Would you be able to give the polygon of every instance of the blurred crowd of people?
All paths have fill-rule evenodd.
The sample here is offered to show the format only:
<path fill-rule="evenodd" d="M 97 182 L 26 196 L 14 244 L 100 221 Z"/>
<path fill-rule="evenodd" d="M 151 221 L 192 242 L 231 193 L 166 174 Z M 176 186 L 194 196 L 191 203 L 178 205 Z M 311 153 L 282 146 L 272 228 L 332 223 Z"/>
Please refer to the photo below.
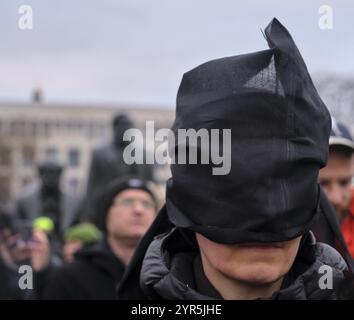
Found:
<path fill-rule="evenodd" d="M 135 125 L 126 114 L 119 114 L 113 120 L 113 142 L 93 150 L 86 195 L 81 199 L 74 196 L 67 190 L 63 190 L 61 179 L 64 168 L 61 163 L 51 160 L 42 161 L 38 165 L 39 183 L 26 188 L 19 196 L 12 209 L 2 205 L 0 215 L 0 274 L 1 280 L 0 299 L 113 299 L 115 295 L 115 287 L 121 278 L 137 244 L 152 222 L 160 205 L 152 190 L 154 185 L 152 166 L 127 166 L 123 160 L 123 150 L 126 145 L 122 138 L 125 131 Z M 24 290 L 19 287 L 19 280 L 23 274 L 19 273 L 19 266 L 31 265 L 33 273 L 31 289 Z"/>

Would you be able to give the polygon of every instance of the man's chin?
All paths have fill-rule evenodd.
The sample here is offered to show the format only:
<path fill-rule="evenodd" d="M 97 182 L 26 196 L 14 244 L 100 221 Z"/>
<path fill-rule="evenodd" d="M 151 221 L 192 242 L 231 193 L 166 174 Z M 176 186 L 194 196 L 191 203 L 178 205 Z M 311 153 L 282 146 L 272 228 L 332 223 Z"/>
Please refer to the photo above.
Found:
<path fill-rule="evenodd" d="M 140 241 L 144 234 L 144 232 L 131 232 L 133 233 L 128 233 L 124 236 L 125 242 L 127 242 L 131 243 L 135 245 Z"/>
<path fill-rule="evenodd" d="M 242 283 L 253 286 L 267 286 L 278 281 L 283 276 L 276 270 L 272 270 L 270 266 L 268 268 L 264 266 L 260 268 L 255 267 L 251 267 L 243 271 L 241 270 L 236 273 L 225 273 L 230 279 L 234 279 Z"/>

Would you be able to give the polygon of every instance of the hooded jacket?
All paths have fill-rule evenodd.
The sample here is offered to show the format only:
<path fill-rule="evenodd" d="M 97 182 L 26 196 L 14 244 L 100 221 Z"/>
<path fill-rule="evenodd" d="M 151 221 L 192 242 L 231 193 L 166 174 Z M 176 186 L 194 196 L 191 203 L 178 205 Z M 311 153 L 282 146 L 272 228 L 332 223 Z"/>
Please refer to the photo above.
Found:
<path fill-rule="evenodd" d="M 24 299 L 24 291 L 19 289 L 18 283 L 19 277 L 18 269 L 7 264 L 0 256 L 0 284 L 1 282 L 0 289 L 0 300 L 20 300 Z"/>

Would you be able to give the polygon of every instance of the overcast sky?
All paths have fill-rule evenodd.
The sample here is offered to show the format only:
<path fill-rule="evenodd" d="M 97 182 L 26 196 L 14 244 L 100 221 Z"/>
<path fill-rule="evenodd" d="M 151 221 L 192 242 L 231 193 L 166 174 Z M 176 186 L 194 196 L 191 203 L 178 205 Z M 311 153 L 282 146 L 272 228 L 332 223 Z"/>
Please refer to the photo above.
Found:
<path fill-rule="evenodd" d="M 41 87 L 48 102 L 113 103 L 136 103 L 140 105 L 173 107 L 178 86 L 184 72 L 205 61 L 216 58 L 266 49 L 267 45 L 260 31 L 275 16 L 288 28 L 302 53 L 310 71 L 314 74 L 333 73 L 354 77 L 354 0 L 300 0 L 296 2 L 279 0 L 249 0 L 245 1 L 229 0 L 40 0 L 1 0 L 0 8 L 0 101 L 28 101 L 33 87 Z M 18 26 L 19 7 L 25 3 L 33 8 L 33 30 L 20 30 Z M 330 5 L 334 12 L 333 30 L 321 30 L 318 25 L 319 17 L 319 7 L 324 4 Z"/>

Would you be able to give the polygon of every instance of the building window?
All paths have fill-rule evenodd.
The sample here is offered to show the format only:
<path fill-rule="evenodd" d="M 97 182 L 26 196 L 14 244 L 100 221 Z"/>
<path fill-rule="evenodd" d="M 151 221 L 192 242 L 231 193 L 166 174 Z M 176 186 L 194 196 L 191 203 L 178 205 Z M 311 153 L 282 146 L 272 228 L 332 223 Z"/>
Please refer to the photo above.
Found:
<path fill-rule="evenodd" d="M 0 148 L 0 165 L 4 166 L 8 166 L 11 165 L 11 149 L 9 147 L 3 146 L 1 147 Z"/>
<path fill-rule="evenodd" d="M 45 157 L 47 161 L 57 161 L 58 159 L 58 150 L 54 148 L 47 148 L 45 151 Z"/>
<path fill-rule="evenodd" d="M 93 138 L 94 136 L 95 138 L 95 132 L 96 128 L 95 123 L 91 122 L 88 125 L 88 136 Z"/>
<path fill-rule="evenodd" d="M 50 123 L 46 121 L 46 122 L 43 123 L 43 133 L 44 137 L 49 137 L 51 133 L 51 127 Z"/>
<path fill-rule="evenodd" d="M 25 146 L 22 151 L 22 153 L 23 165 L 26 167 L 32 167 L 34 163 L 34 157 L 35 155 L 33 147 L 27 146 Z"/>
<path fill-rule="evenodd" d="M 74 125 L 72 121 L 69 121 L 65 123 L 66 130 L 70 132 L 71 131 L 74 129 Z"/>
<path fill-rule="evenodd" d="M 24 135 L 24 130 L 25 128 L 24 121 L 20 120 L 15 120 L 11 123 L 10 128 L 10 132 L 12 136 L 16 136 L 23 137 Z"/>
<path fill-rule="evenodd" d="M 30 123 L 30 136 L 35 137 L 37 136 L 38 127 L 37 122 L 34 121 Z"/>
<path fill-rule="evenodd" d="M 10 181 L 9 177 L 0 177 L 0 200 L 1 202 L 5 202 L 9 201 L 10 195 Z"/>
<path fill-rule="evenodd" d="M 79 167 L 80 163 L 80 151 L 76 148 L 72 148 L 69 150 L 68 157 L 68 165 L 71 167 Z"/>

